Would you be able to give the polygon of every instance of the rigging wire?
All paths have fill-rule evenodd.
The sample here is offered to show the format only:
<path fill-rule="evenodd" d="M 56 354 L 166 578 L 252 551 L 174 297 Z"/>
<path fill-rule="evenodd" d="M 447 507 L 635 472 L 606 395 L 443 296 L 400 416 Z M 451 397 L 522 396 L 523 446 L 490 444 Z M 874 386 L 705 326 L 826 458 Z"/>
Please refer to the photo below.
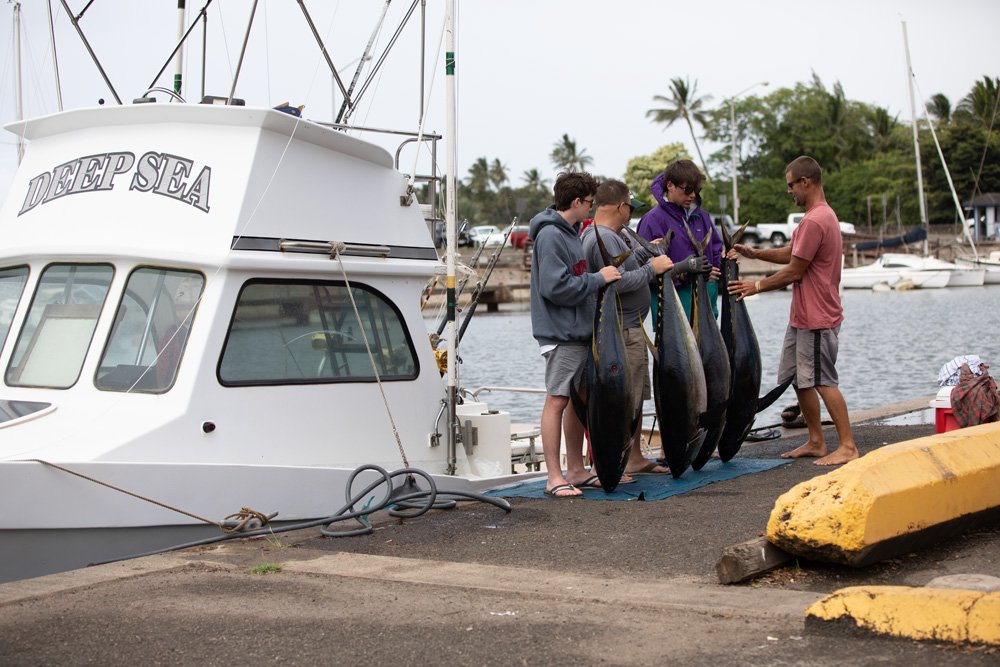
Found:
<path fill-rule="evenodd" d="M 332 515 L 323 518 L 287 524 L 276 527 L 270 525 L 247 532 L 234 532 L 89 564 L 95 566 L 201 546 L 238 538 L 249 538 L 274 535 L 279 533 L 326 525 L 320 532 L 326 537 L 344 537 L 370 534 L 375 530 L 366 517 L 380 510 L 387 509 L 389 515 L 398 518 L 415 518 L 432 509 L 452 509 L 461 501 L 477 501 L 490 504 L 508 513 L 512 511 L 510 503 L 502 498 L 458 490 L 439 490 L 433 478 L 425 471 L 415 468 L 405 468 L 390 472 L 379 466 L 369 464 L 358 467 L 350 475 L 345 486 L 346 503 Z M 380 476 L 359 492 L 352 493 L 353 484 L 359 475 L 366 471 L 374 471 Z M 385 496 L 377 503 L 367 503 L 360 509 L 354 509 L 368 494 L 385 485 Z M 361 528 L 349 531 L 331 530 L 331 525 L 348 520 L 356 520 Z M 395 487 L 391 479 L 406 475 L 407 480 L 401 487 Z M 414 477 L 422 477 L 428 489 L 422 489 L 415 484 Z"/>

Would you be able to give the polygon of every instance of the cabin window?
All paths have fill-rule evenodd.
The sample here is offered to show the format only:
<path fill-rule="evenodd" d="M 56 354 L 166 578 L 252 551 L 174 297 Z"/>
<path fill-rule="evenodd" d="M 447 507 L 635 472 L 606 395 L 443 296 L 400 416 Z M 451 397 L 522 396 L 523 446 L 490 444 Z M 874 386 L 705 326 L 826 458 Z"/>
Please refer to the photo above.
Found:
<path fill-rule="evenodd" d="M 252 282 L 244 286 L 238 300 L 219 367 L 219 380 L 226 385 L 375 381 L 371 354 L 380 379 L 388 381 L 409 380 L 417 376 L 418 366 L 412 342 L 398 310 L 384 296 L 368 287 L 352 285 L 350 293 L 343 283 Z M 360 323 L 352 305 L 351 295 L 360 315 Z"/>
<path fill-rule="evenodd" d="M 55 264 L 47 267 L 42 273 L 31 303 L 26 321 L 20 332 L 5 377 L 8 385 L 44 387 L 64 389 L 73 386 L 78 378 L 93 336 L 114 272 L 113 267 L 105 264 Z"/>
<path fill-rule="evenodd" d="M 21 297 L 28 275 L 28 267 L 14 267 L 12 268 L 0 269 L 0 350 L 4 345 L 12 324 L 14 315 Z"/>
<path fill-rule="evenodd" d="M 126 284 L 125 291 L 116 313 L 111 333 L 101 359 L 95 379 L 95 386 L 101 390 L 163 393 L 173 385 L 185 346 L 193 317 L 204 286 L 204 276 L 194 272 L 141 266 L 132 272 Z"/>

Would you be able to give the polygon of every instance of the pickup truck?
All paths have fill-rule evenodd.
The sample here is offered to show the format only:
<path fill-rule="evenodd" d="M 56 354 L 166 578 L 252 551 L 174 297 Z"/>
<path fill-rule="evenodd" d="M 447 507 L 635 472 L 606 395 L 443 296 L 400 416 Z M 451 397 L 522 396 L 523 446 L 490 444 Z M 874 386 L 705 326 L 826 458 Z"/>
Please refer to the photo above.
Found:
<path fill-rule="evenodd" d="M 804 213 L 792 213 L 788 215 L 787 222 L 783 224 L 759 224 L 756 228 L 760 239 L 769 241 L 774 246 L 781 246 L 789 241 L 795 228 L 804 216 Z M 856 230 L 853 224 L 844 222 L 839 222 L 842 234 L 855 234 Z"/>

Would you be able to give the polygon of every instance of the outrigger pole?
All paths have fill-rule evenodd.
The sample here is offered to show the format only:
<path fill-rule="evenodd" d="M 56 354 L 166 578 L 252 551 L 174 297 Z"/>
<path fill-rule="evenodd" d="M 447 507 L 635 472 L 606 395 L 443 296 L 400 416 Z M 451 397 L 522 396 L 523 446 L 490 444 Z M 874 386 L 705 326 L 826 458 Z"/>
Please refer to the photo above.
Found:
<path fill-rule="evenodd" d="M 78 16 L 74 16 L 65 0 L 60 0 L 63 8 L 77 32 L 109 90 L 119 105 L 123 104 L 120 98 L 90 45 L 79 24 L 79 20 L 91 5 L 88 3 Z"/>
<path fill-rule="evenodd" d="M 461 438 L 456 413 L 458 397 L 458 338 L 456 324 L 456 195 L 456 180 L 457 150 L 455 141 L 456 127 L 455 68 L 456 64 L 454 15 L 455 11 L 455 0 L 446 0 L 445 30 L 446 36 L 446 53 L 445 57 L 447 101 L 446 106 L 446 128 L 447 146 L 446 169 L 446 213 L 445 217 L 447 285 L 446 298 L 447 378 L 447 474 L 454 475 L 457 470 L 457 445 Z"/>

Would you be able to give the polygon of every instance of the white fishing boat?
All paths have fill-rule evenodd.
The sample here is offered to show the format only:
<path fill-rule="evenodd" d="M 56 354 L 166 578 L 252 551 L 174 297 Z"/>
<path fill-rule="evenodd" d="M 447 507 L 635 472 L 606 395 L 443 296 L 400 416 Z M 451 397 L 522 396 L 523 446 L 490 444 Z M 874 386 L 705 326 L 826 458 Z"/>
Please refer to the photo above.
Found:
<path fill-rule="evenodd" d="M 421 468 L 441 487 L 475 492 L 523 477 L 512 475 L 510 417 L 478 403 L 459 404 L 454 368 L 442 378 L 420 308 L 420 295 L 429 277 L 453 272 L 453 245 L 442 263 L 408 179 L 385 149 L 313 121 L 272 109 L 211 104 L 147 103 L 67 111 L 14 124 L 6 128 L 26 141 L 26 150 L 0 214 L 0 502 L 0 581 L 66 569 L 214 535 L 229 515 L 276 515 L 277 522 L 327 517 L 343 505 L 349 478 L 360 465 Z M 384 489 L 359 500 L 359 508 L 385 495 Z M 365 471 L 357 479 L 366 484 L 379 476 Z M 455 229 L 452 199 L 447 227 Z"/>

